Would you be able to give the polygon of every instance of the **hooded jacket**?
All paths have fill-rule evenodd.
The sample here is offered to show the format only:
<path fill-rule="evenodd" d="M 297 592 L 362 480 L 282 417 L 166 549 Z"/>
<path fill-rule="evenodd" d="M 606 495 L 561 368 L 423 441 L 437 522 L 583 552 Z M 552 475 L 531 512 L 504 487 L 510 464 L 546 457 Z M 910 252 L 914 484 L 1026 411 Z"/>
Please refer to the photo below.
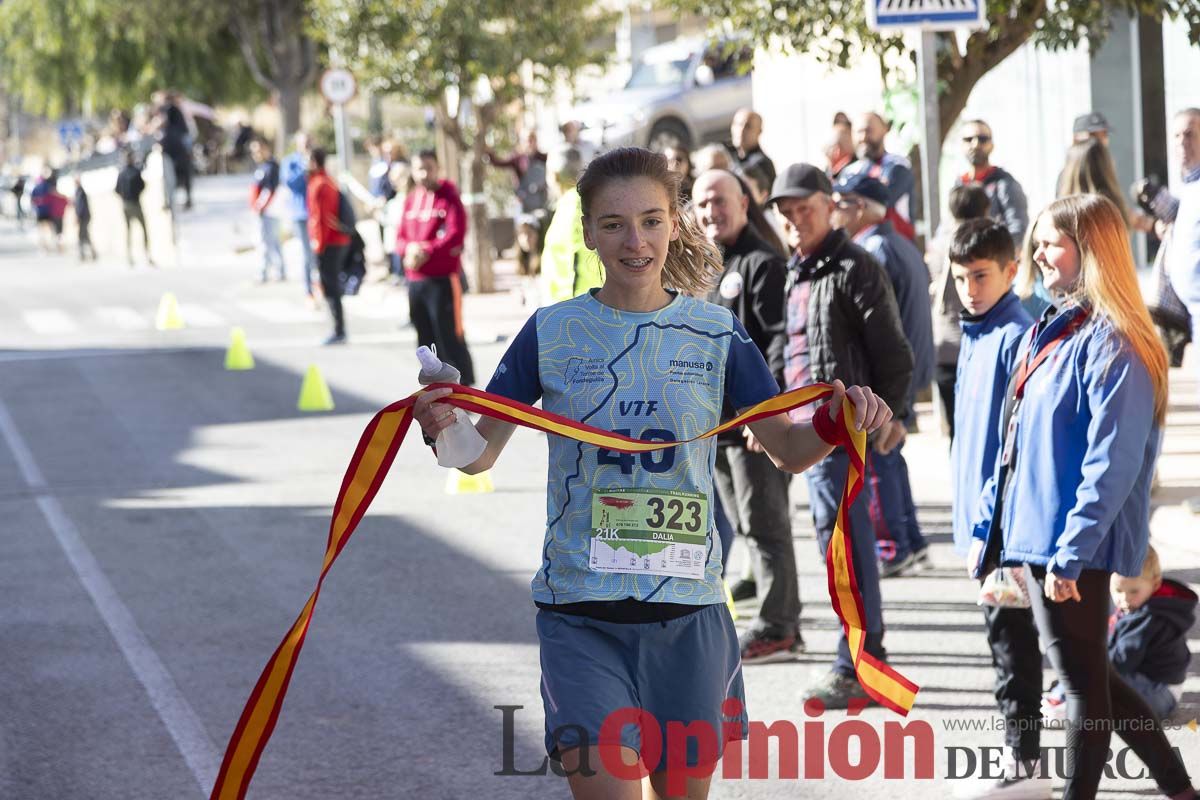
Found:
<path fill-rule="evenodd" d="M 1190 588 L 1172 579 L 1164 578 L 1162 585 L 1141 607 L 1126 614 L 1118 613 L 1110 634 L 1108 646 L 1109 659 L 1121 675 L 1141 674 L 1153 681 L 1170 685 L 1184 683 L 1191 658 L 1187 642 L 1187 635 L 1195 620 L 1197 596 Z"/>
<path fill-rule="evenodd" d="M 1041 565 L 1061 577 L 1076 580 L 1085 568 L 1125 574 L 1139 573 L 1149 540 L 1150 486 L 1161 433 L 1154 420 L 1154 390 L 1146 367 L 1108 320 L 1093 316 L 1059 344 L 1028 380 L 1016 416 L 1015 455 L 1005 485 L 1003 502 L 995 526 L 997 485 L 1002 470 L 998 460 L 983 492 L 973 534 L 982 540 L 1001 535 L 1000 563 Z M 1038 352 L 1085 310 L 1071 304 L 1058 313 L 1052 306 L 1023 338 L 1016 363 L 1020 364 L 1029 352 Z"/>

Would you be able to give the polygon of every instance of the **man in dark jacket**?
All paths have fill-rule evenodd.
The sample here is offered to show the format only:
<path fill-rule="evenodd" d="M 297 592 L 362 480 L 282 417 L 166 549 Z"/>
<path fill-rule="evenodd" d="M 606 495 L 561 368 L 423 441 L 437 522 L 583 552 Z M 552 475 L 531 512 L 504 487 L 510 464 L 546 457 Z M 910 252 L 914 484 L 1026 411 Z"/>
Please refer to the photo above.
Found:
<path fill-rule="evenodd" d="M 836 210 L 832 221 L 885 268 L 896 297 L 905 336 L 913 352 L 914 366 L 907 401 L 909 417 L 895 417 L 908 425 L 914 421 L 912 410 L 916 394 L 932 382 L 935 363 L 928 269 L 921 254 L 911 242 L 898 234 L 886 218 L 888 190 L 880 181 L 863 173 L 843 178 L 834 187 Z M 888 452 L 874 451 L 868 462 L 868 482 L 875 502 L 871 503 L 871 516 L 879 553 L 881 578 L 898 576 L 912 569 L 929 567 L 928 544 L 920 531 L 906 462 L 902 454 L 903 430 L 900 441 Z"/>
<path fill-rule="evenodd" d="M 971 168 L 958 177 L 956 185 L 975 183 L 982 185 L 991 203 L 990 217 L 1005 225 L 1018 247 L 1023 243 L 1028 223 L 1027 200 L 1022 188 L 1013 176 L 1001 168 L 990 163 L 990 156 L 994 147 L 992 131 L 985 121 L 971 120 L 963 124 L 960 133 L 964 155 Z"/>
<path fill-rule="evenodd" d="M 146 258 L 149 265 L 154 266 L 151 253 L 146 223 L 140 198 L 145 188 L 145 183 L 133 152 L 125 151 L 122 157 L 122 168 L 118 174 L 115 189 L 123 204 L 126 234 L 126 247 L 128 263 L 131 268 L 134 264 L 132 249 L 132 225 L 135 220 L 141 225 Z"/>
<path fill-rule="evenodd" d="M 789 474 L 777 469 L 765 453 L 748 451 L 741 429 L 719 436 L 715 472 L 716 490 L 737 531 L 757 544 L 758 557 L 754 572 L 761 605 L 755 624 L 741 636 L 742 663 L 757 663 L 792 659 L 805 647 L 799 631 L 800 599 L 788 504 Z M 780 385 L 783 377 L 785 261 L 754 232 L 747 215 L 750 201 L 734 174 L 712 169 L 698 176 L 693 188 L 693 214 L 709 238 L 721 249 L 725 266 L 718 287 L 710 293 L 708 301 L 730 308 L 759 348 Z M 722 419 L 730 419 L 737 414 L 727 405 Z"/>
<path fill-rule="evenodd" d="M 832 186 L 823 169 L 807 164 L 793 164 L 777 177 L 769 203 L 774 203 L 783 219 L 789 246 L 794 250 L 788 265 L 785 364 L 785 377 L 788 389 L 835 379 L 869 386 L 893 409 L 897 420 L 905 417 L 913 366 L 913 354 L 906 340 L 890 280 L 879 264 L 832 225 Z M 862 599 L 866 633 L 865 651 L 880 660 L 886 659 L 876 548 L 864 493 L 850 508 L 851 560 Z M 824 556 L 830 541 L 849 464 L 845 450 L 838 449 L 805 473 L 819 550 Z M 849 647 L 843 632 L 832 671 L 822 681 L 806 690 L 805 699 L 819 699 L 826 708 L 846 708 L 851 701 L 870 701 L 856 679 Z M 890 423 L 879 432 L 874 446 L 889 452 L 903 429 L 902 423 Z M 812 418 L 807 406 L 793 413 L 796 420 Z"/>
<path fill-rule="evenodd" d="M 78 229 L 78 249 L 80 261 L 90 260 L 95 261 L 97 257 L 95 248 L 90 238 L 89 228 L 91 217 L 89 198 L 82 185 L 81 177 L 77 174 L 74 178 L 75 189 L 73 203 Z"/>

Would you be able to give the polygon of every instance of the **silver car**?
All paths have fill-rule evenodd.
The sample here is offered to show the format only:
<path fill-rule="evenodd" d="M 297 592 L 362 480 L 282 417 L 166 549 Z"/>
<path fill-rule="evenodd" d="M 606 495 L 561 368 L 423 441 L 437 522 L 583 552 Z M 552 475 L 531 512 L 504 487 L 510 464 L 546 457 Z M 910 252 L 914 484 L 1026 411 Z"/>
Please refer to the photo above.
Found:
<path fill-rule="evenodd" d="M 629 145 L 645 146 L 658 152 L 669 146 L 681 146 L 689 150 L 707 142 L 728 140 L 731 121 L 737 109 L 751 105 L 751 72 L 753 49 L 747 42 L 732 40 L 716 42 L 702 38 L 687 38 L 651 47 L 645 51 L 624 88 L 614 94 L 582 104 L 573 113 L 583 124 L 582 136 L 600 150 Z"/>

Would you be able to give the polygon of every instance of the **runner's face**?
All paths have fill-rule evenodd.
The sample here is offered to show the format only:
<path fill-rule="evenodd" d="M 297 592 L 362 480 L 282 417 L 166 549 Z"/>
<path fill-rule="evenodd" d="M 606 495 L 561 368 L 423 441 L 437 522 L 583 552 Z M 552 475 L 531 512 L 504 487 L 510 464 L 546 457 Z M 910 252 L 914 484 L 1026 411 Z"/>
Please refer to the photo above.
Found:
<path fill-rule="evenodd" d="M 612 283 L 626 289 L 641 291 L 661 286 L 661 275 L 670 243 L 679 237 L 678 223 L 672 215 L 666 189 L 649 177 L 612 180 L 597 192 L 585 219 L 584 232 L 586 245 L 596 251 L 606 271 L 606 284 Z"/>
<path fill-rule="evenodd" d="M 1052 291 L 1067 292 L 1075 285 L 1079 276 L 1080 268 L 1080 257 L 1077 245 L 1068 235 L 1056 229 L 1048 217 L 1042 216 L 1037 220 L 1032 239 L 1034 249 L 1033 260 L 1041 271 L 1045 288 Z"/>

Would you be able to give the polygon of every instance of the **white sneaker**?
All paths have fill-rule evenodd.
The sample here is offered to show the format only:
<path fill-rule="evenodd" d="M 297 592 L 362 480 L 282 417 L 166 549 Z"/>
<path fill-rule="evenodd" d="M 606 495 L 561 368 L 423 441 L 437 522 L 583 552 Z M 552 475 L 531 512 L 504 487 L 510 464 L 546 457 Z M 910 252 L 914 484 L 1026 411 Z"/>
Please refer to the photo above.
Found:
<path fill-rule="evenodd" d="M 953 792 L 953 796 L 959 800 L 1052 800 L 1052 781 L 1048 775 L 1043 777 L 1039 760 L 1020 762 L 1010 754 L 1004 766 L 1004 777 L 993 781 L 971 781 L 959 787 Z"/>

